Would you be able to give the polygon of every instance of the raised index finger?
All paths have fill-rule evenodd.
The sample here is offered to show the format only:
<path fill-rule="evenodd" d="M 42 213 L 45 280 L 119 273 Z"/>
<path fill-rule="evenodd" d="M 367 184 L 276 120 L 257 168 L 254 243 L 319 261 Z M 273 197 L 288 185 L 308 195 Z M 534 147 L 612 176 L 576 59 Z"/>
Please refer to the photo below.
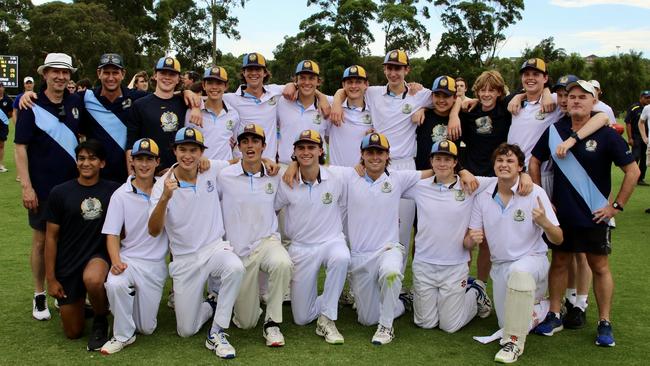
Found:
<path fill-rule="evenodd" d="M 539 207 L 539 208 L 543 210 L 544 208 L 543 204 L 540 197 L 538 196 L 537 195 L 537 200 Z"/>

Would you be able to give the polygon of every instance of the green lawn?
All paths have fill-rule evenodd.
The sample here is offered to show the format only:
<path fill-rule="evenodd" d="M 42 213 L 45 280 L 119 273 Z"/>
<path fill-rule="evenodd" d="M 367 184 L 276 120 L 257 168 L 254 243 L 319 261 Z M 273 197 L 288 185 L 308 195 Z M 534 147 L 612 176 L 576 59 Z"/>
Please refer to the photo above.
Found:
<path fill-rule="evenodd" d="M 287 344 L 284 348 L 271 349 L 264 346 L 261 325 L 250 331 L 242 331 L 232 326 L 230 339 L 239 354 L 235 360 L 221 361 L 204 347 L 205 329 L 193 337 L 184 340 L 176 335 L 173 311 L 161 304 L 158 329 L 152 336 L 139 336 L 137 342 L 120 353 L 110 356 L 86 352 L 86 338 L 74 341 L 65 340 L 50 298 L 53 317 L 49 322 L 37 322 L 31 318 L 31 300 L 33 287 L 29 265 L 31 233 L 28 227 L 26 213 L 21 204 L 19 183 L 15 182 L 12 136 L 10 136 L 5 160 L 11 172 L 0 175 L 0 220 L 3 227 L 0 242 L 0 322 L 2 326 L 0 348 L 0 364 L 115 364 L 126 365 L 147 363 L 156 364 L 213 364 L 219 362 L 234 364 L 400 364 L 423 364 L 427 362 L 447 364 L 491 364 L 498 344 L 482 345 L 472 340 L 473 335 L 488 335 L 497 329 L 496 316 L 475 320 L 456 334 L 448 335 L 439 330 L 422 330 L 413 325 L 411 313 L 395 321 L 396 337 L 393 343 L 379 348 L 369 343 L 375 328 L 362 326 L 356 323 L 355 313 L 348 307 L 342 309 L 337 324 L 346 341 L 342 346 L 330 346 L 314 333 L 315 324 L 302 327 L 292 324 L 290 308 L 285 306 L 285 321 L 282 328 Z M 650 187 L 638 187 L 631 201 L 617 218 L 617 228 L 613 234 L 613 252 L 611 260 L 616 285 L 612 318 L 617 346 L 610 349 L 595 347 L 594 340 L 597 319 L 595 301 L 592 295 L 588 312 L 588 328 L 576 331 L 566 330 L 552 337 L 530 336 L 519 365 L 595 364 L 646 364 L 649 354 L 646 342 L 650 336 L 650 313 L 646 306 L 650 301 L 650 291 L 646 288 L 650 274 L 650 227 L 650 216 L 642 211 L 650 205 Z M 616 191 L 621 179 L 620 170 L 614 169 Z M 410 284 L 410 272 L 406 281 Z"/>

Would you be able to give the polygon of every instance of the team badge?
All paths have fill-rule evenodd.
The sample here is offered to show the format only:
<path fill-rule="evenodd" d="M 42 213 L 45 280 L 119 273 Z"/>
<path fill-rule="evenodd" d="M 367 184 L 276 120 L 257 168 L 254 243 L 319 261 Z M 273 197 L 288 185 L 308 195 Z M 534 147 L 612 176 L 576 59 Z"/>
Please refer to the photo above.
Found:
<path fill-rule="evenodd" d="M 437 125 L 433 127 L 431 135 L 432 142 L 435 143 L 447 139 L 447 129 L 445 125 Z"/>
<path fill-rule="evenodd" d="M 254 54 L 250 54 L 249 57 L 249 61 L 251 62 L 255 62 L 257 59 L 257 55 L 253 53 Z"/>
<path fill-rule="evenodd" d="M 93 220 L 97 219 L 101 217 L 103 211 L 101 202 L 97 198 L 91 197 L 83 200 L 81 204 L 81 213 L 84 220 Z"/>
<path fill-rule="evenodd" d="M 211 74 L 214 75 L 219 76 L 220 74 L 220 68 L 218 67 L 213 67 L 211 70 Z"/>
<path fill-rule="evenodd" d="M 315 114 L 313 118 L 313 123 L 317 125 L 320 125 L 322 121 L 322 118 L 320 114 Z"/>
<path fill-rule="evenodd" d="M 269 99 L 268 104 L 272 106 L 276 105 L 277 103 L 277 96 L 273 96 L 273 97 Z"/>
<path fill-rule="evenodd" d="M 211 180 L 208 180 L 207 183 L 207 189 L 206 187 L 207 192 L 211 192 L 214 191 L 215 186 L 214 185 Z"/>
<path fill-rule="evenodd" d="M 585 150 L 589 152 L 595 152 L 595 151 L 597 147 L 597 143 L 594 139 L 586 141 L 585 146 Z"/>
<path fill-rule="evenodd" d="M 371 115 L 368 113 L 367 113 L 363 115 L 361 119 L 364 124 L 371 124 L 372 122 Z"/>
<path fill-rule="evenodd" d="M 381 190 L 384 193 L 390 193 L 392 190 L 392 186 L 390 182 L 385 181 L 382 185 Z"/>
<path fill-rule="evenodd" d="M 541 109 L 535 114 L 535 118 L 538 120 L 544 120 L 546 116 L 546 112 L 545 114 Z"/>
<path fill-rule="evenodd" d="M 398 56 L 398 52 L 397 51 L 393 51 L 390 55 L 390 57 L 389 55 L 390 59 L 397 59 Z"/>
<path fill-rule="evenodd" d="M 274 189 L 272 183 L 267 183 L 266 187 L 265 188 L 265 192 L 268 194 L 272 194 L 274 193 Z"/>
<path fill-rule="evenodd" d="M 464 201 L 466 197 L 464 191 L 460 190 L 456 190 L 454 194 L 454 197 L 456 201 Z"/>
<path fill-rule="evenodd" d="M 374 142 L 378 142 L 379 140 L 379 136 L 377 134 L 373 134 L 370 138 L 371 141 Z"/>
<path fill-rule="evenodd" d="M 73 107 L 71 111 L 74 119 L 79 119 L 79 109 L 78 111 L 77 107 Z"/>
<path fill-rule="evenodd" d="M 173 63 L 173 59 L 171 58 L 166 58 L 165 60 L 165 64 L 168 65 L 172 65 Z"/>
<path fill-rule="evenodd" d="M 305 61 L 303 65 L 304 65 L 305 68 L 311 68 L 311 62 L 309 61 Z"/>
<path fill-rule="evenodd" d="M 521 222 L 525 220 L 525 214 L 523 210 L 519 209 L 517 209 L 514 213 L 513 217 L 514 221 Z"/>
<path fill-rule="evenodd" d="M 351 66 L 349 70 L 350 72 L 351 73 L 356 73 L 358 70 L 356 66 L 352 66 L 352 68 Z"/>
<path fill-rule="evenodd" d="M 527 62 L 529 65 L 535 65 L 536 63 L 536 59 L 534 58 L 529 59 Z"/>
<path fill-rule="evenodd" d="M 568 80 L 568 77 L 567 76 L 563 76 L 557 81 L 561 84 L 566 84 Z"/>
<path fill-rule="evenodd" d="M 409 103 L 403 105 L 401 112 L 405 114 L 408 114 L 412 112 L 412 107 Z"/>
<path fill-rule="evenodd" d="M 446 78 L 444 78 L 440 80 L 439 85 L 442 87 L 446 87 L 448 83 Z"/>
<path fill-rule="evenodd" d="M 130 108 L 132 104 L 132 101 L 129 97 L 122 102 L 122 108 L 125 109 Z"/>
<path fill-rule="evenodd" d="M 140 145 L 141 148 L 144 149 L 149 149 L 150 146 L 149 141 L 145 140 L 143 140 Z"/>
<path fill-rule="evenodd" d="M 485 116 L 475 119 L 476 131 L 479 134 L 491 134 L 493 131 L 493 123 L 490 117 L 488 116 Z"/>
<path fill-rule="evenodd" d="M 333 197 L 331 193 L 327 192 L 322 195 L 322 203 L 325 204 L 331 204 L 333 200 Z"/>
<path fill-rule="evenodd" d="M 226 129 L 232 131 L 234 127 L 234 121 L 230 120 L 229 119 L 226 123 Z"/>
<path fill-rule="evenodd" d="M 178 128 L 178 117 L 175 113 L 171 111 L 167 111 L 162 114 L 160 119 L 161 125 L 162 128 L 164 132 L 173 132 L 177 130 Z"/>

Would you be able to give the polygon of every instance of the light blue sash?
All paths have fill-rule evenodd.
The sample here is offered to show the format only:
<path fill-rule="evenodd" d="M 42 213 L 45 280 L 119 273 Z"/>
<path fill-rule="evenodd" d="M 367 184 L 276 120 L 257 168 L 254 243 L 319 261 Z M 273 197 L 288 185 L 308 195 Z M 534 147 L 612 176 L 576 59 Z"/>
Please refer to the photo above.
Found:
<path fill-rule="evenodd" d="M 6 125 L 9 125 L 9 120 L 8 116 L 3 112 L 5 111 L 0 110 L 0 121 Z"/>
<path fill-rule="evenodd" d="M 123 122 L 111 111 L 104 107 L 91 90 L 85 90 L 84 101 L 86 109 L 97 122 L 123 150 L 126 148 L 127 130 Z"/>
<path fill-rule="evenodd" d="M 562 141 L 562 140 L 555 126 L 551 125 L 549 129 L 549 147 L 554 161 L 568 180 L 584 201 L 592 212 L 609 205 L 608 199 L 602 195 L 598 188 L 591 179 L 588 174 L 575 157 L 570 150 L 564 159 L 558 158 L 555 152 L 557 147 Z"/>
<path fill-rule="evenodd" d="M 36 126 L 42 130 L 47 134 L 67 152 L 74 161 L 76 161 L 76 155 L 74 151 L 78 144 L 76 135 L 63 123 L 59 121 L 57 117 L 38 105 L 34 105 L 32 109 L 34 114 Z"/>

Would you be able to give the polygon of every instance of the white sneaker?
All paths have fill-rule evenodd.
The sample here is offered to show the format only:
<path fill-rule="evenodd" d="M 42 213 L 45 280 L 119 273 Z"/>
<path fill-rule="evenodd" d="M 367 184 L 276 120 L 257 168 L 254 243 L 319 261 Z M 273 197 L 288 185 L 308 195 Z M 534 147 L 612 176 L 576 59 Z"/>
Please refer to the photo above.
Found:
<path fill-rule="evenodd" d="M 125 347 L 135 342 L 137 336 L 133 335 L 132 337 L 128 339 L 124 342 L 118 340 L 114 337 L 112 338 L 101 347 L 100 352 L 105 355 L 108 355 L 116 353 L 120 351 Z"/>
<path fill-rule="evenodd" d="M 335 322 L 323 315 L 320 315 L 317 321 L 316 334 L 322 337 L 324 337 L 326 342 L 330 344 L 344 344 L 344 337 L 340 333 L 336 327 Z"/>
<path fill-rule="evenodd" d="M 492 303 L 487 293 L 486 287 L 487 287 L 485 283 L 479 279 L 475 279 L 470 285 L 468 289 L 474 288 L 477 293 L 477 315 L 481 318 L 487 318 L 491 314 L 492 308 Z"/>
<path fill-rule="evenodd" d="M 173 311 L 175 308 L 174 293 L 173 291 L 169 293 L 167 304 L 168 308 L 172 309 Z"/>
<path fill-rule="evenodd" d="M 236 352 L 233 346 L 229 342 L 226 337 L 229 336 L 225 332 L 221 331 L 217 333 L 211 333 L 207 338 L 205 344 L 206 348 L 213 350 L 218 357 L 226 359 L 230 359 L 235 358 Z"/>
<path fill-rule="evenodd" d="M 33 302 L 33 308 L 32 315 L 34 319 L 39 320 L 48 320 L 52 317 L 47 304 L 47 299 L 45 294 L 34 295 Z"/>
<path fill-rule="evenodd" d="M 516 343 L 512 342 L 507 342 L 502 348 L 495 356 L 495 362 L 506 363 L 513 363 L 517 361 L 519 356 L 521 355 L 523 351 Z"/>
<path fill-rule="evenodd" d="M 388 328 L 380 324 L 379 323 L 377 330 L 374 335 L 372 339 L 372 343 L 376 345 L 384 345 L 389 343 L 393 340 L 394 336 L 394 333 L 392 328 Z"/>
<path fill-rule="evenodd" d="M 8 170 L 5 166 L 1 165 L 0 166 L 0 173 L 4 173 L 9 171 Z"/>
<path fill-rule="evenodd" d="M 263 328 L 263 335 L 266 341 L 266 345 L 270 347 L 280 347 L 285 345 L 285 341 L 283 335 L 280 330 L 279 326 L 275 325 Z"/>

